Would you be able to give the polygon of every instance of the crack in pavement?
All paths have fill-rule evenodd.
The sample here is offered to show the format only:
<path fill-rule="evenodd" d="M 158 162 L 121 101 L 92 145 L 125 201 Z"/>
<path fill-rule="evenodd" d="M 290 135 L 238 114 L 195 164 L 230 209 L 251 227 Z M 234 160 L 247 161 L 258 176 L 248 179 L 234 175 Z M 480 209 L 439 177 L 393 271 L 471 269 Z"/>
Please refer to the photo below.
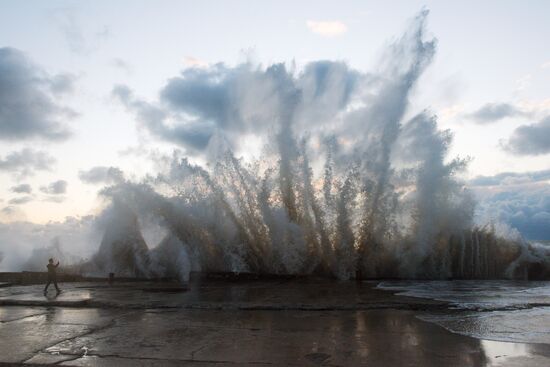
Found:
<path fill-rule="evenodd" d="M 133 312 L 129 312 L 118 316 L 110 320 L 107 324 L 94 328 L 92 327 L 87 331 L 83 333 L 80 333 L 58 341 L 48 346 L 42 347 L 39 349 L 32 352 L 32 357 L 21 360 L 20 363 L 24 363 L 28 361 L 40 353 L 44 353 L 48 354 L 47 349 L 51 348 L 61 343 L 69 341 L 73 339 L 84 337 L 93 333 L 107 329 L 116 325 L 118 317 L 127 315 Z M 61 352 L 58 354 L 66 354 Z M 57 324 L 63 324 L 62 322 Z"/>
<path fill-rule="evenodd" d="M 194 358 L 195 353 L 196 353 L 205 348 L 209 344 L 207 344 L 200 346 L 201 347 L 194 349 L 196 350 L 191 351 L 191 360 L 195 360 L 195 356 Z"/>
<path fill-rule="evenodd" d="M 49 311 L 45 311 L 41 313 L 32 314 L 11 319 L 7 320 L 0 321 L 0 324 L 3 324 L 16 321 L 24 320 L 24 319 L 33 317 L 45 315 L 49 313 Z"/>
<path fill-rule="evenodd" d="M 203 363 L 218 364 L 229 364 L 242 365 L 246 364 L 251 365 L 273 365 L 273 363 L 269 362 L 252 361 L 246 362 L 223 360 L 187 359 L 182 359 L 160 358 L 142 356 L 136 357 L 130 357 L 117 354 L 107 354 L 95 353 L 91 352 L 86 355 L 101 358 L 116 358 L 130 360 L 145 360 L 149 361 L 170 362 L 174 362 L 178 363 L 183 362 Z M 82 358 L 82 355 L 72 353 L 64 352 L 60 352 L 60 355 L 75 356 L 75 359 L 65 360 L 56 363 L 61 363 L 69 361 L 73 361 Z"/>

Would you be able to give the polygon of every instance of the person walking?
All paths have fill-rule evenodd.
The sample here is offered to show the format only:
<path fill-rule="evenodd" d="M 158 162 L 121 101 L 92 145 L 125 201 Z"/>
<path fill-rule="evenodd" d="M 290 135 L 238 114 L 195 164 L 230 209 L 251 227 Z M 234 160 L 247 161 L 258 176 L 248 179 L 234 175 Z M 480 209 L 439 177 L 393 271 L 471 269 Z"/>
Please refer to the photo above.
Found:
<path fill-rule="evenodd" d="M 44 289 L 44 294 L 46 294 L 49 286 L 53 281 L 53 283 L 56 289 L 57 293 L 60 293 L 61 291 L 58 286 L 57 281 L 56 270 L 59 265 L 59 260 L 55 265 L 52 258 L 51 259 L 50 257 L 48 265 L 47 263 L 48 274 L 47 283 Z"/>

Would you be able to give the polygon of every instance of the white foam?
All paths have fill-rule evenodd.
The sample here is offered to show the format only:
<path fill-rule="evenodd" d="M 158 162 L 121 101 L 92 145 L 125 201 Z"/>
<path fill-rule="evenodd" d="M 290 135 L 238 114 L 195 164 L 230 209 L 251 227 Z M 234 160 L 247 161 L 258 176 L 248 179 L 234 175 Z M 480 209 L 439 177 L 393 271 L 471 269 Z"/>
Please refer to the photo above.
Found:
<path fill-rule="evenodd" d="M 417 316 L 422 320 L 435 323 L 452 332 L 486 340 L 505 342 L 550 344 L 550 285 L 544 282 L 512 281 L 427 281 L 423 282 L 407 281 L 383 282 L 377 286 L 382 289 L 396 291 L 400 295 L 444 301 L 449 302 L 453 311 L 445 313 L 427 313 Z"/>

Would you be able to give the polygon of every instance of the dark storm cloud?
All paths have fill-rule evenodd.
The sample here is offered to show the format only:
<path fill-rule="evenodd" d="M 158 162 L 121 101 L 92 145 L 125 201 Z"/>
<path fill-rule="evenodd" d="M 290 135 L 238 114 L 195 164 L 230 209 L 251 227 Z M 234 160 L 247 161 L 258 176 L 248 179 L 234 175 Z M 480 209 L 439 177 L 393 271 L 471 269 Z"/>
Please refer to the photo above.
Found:
<path fill-rule="evenodd" d="M 21 178 L 33 175 L 35 171 L 46 171 L 50 170 L 55 162 L 55 159 L 45 152 L 41 151 L 36 151 L 32 149 L 26 148 L 24 150 L 12 152 L 5 156 L 4 158 L 0 157 L 0 173 L 1 171 L 12 173 Z"/>
<path fill-rule="evenodd" d="M 47 194 L 56 195 L 66 194 L 68 183 L 64 180 L 59 180 L 51 183 L 49 185 L 40 187 L 40 191 Z"/>
<path fill-rule="evenodd" d="M 508 141 L 504 142 L 502 145 L 505 150 L 521 155 L 538 155 L 550 153 L 550 115 L 539 122 L 528 125 L 523 125 L 515 129 Z"/>
<path fill-rule="evenodd" d="M 15 186 L 11 187 L 10 191 L 17 193 L 25 193 L 29 194 L 32 192 L 32 188 L 30 184 L 22 184 Z"/>
<path fill-rule="evenodd" d="M 187 152 L 191 154 L 204 149 L 213 133 L 212 125 L 207 122 L 185 121 L 176 125 L 170 125 L 166 123 L 169 116 L 169 112 L 157 106 L 135 98 L 132 91 L 126 86 L 119 85 L 114 88 L 112 93 L 116 97 L 130 110 L 136 113 L 138 118 L 146 129 L 153 135 L 163 140 L 187 147 L 190 150 Z"/>
<path fill-rule="evenodd" d="M 517 108 L 513 105 L 508 103 L 488 103 L 469 115 L 478 123 L 481 124 L 487 124 L 491 123 L 496 122 L 504 118 L 518 116 L 522 116 L 526 115 L 524 112 Z"/>
<path fill-rule="evenodd" d="M 139 119 L 149 132 L 161 139 L 175 143 L 188 149 L 188 153 L 200 153 L 208 146 L 214 136 L 220 136 L 232 147 L 238 144 L 243 134 L 251 133 L 260 134 L 279 124 L 300 125 L 306 129 L 313 128 L 331 119 L 349 103 L 352 94 L 363 75 L 350 69 L 344 62 L 318 61 L 307 64 L 301 73 L 297 73 L 283 64 L 274 64 L 266 68 L 257 67 L 248 63 L 230 67 L 220 64 L 205 68 L 190 68 L 183 71 L 179 76 L 169 79 L 160 93 L 160 102 L 156 104 L 146 102 L 135 97 L 130 89 L 122 84 L 113 88 L 113 95 L 120 99 L 128 109 L 136 113 Z"/>
<path fill-rule="evenodd" d="M 516 229 L 526 238 L 534 240 L 550 240 L 550 185 L 546 182 L 550 181 L 550 170 L 537 171 L 514 173 L 516 172 L 505 172 L 492 176 L 479 176 L 469 181 L 468 186 L 479 196 L 478 212 L 481 218 L 490 219 L 507 224 Z"/>
<path fill-rule="evenodd" d="M 22 197 L 14 198 L 8 201 L 10 202 L 7 203 L 14 205 L 26 204 L 27 203 L 33 201 L 33 197 L 29 196 L 24 196 Z"/>
<path fill-rule="evenodd" d="M 550 185 L 531 186 L 508 188 L 482 199 L 479 204 L 479 212 L 507 224 L 516 229 L 525 237 L 532 240 L 550 240 Z"/>
<path fill-rule="evenodd" d="M 34 138 L 40 138 L 48 140 L 64 140 L 70 135 L 70 131 L 61 121 L 75 116 L 75 112 L 58 104 L 55 100 L 54 96 L 71 90 L 74 78 L 67 74 L 52 76 L 48 75 L 35 65 L 21 52 L 13 48 L 0 48 L 0 140 L 22 140 Z"/>
<path fill-rule="evenodd" d="M 231 97 L 230 93 L 231 87 L 235 80 L 236 74 L 235 70 L 228 69 L 222 65 L 217 65 L 213 69 L 203 70 L 196 68 L 189 69 L 183 72 L 181 77 L 176 77 L 169 80 L 167 84 L 161 92 L 161 100 L 167 102 L 169 106 L 177 110 L 188 113 L 197 117 L 201 120 L 214 122 L 220 126 L 227 126 L 231 117 L 233 104 L 230 101 Z"/>
<path fill-rule="evenodd" d="M 124 181 L 124 173 L 120 169 L 116 167 L 97 166 L 85 171 L 79 171 L 78 175 L 81 181 L 85 183 L 92 184 L 100 184 L 104 183 L 109 184 L 113 184 L 120 183 Z"/>
<path fill-rule="evenodd" d="M 281 118 L 286 110 L 296 104 L 299 112 L 311 112 L 308 107 L 315 105 L 322 108 L 331 116 L 347 104 L 360 74 L 351 70 L 343 63 L 327 61 L 316 61 L 306 65 L 303 72 L 297 75 L 284 64 L 274 64 L 265 69 L 256 68 L 249 64 L 242 64 L 232 68 L 219 64 L 205 69 L 193 68 L 183 71 L 180 76 L 170 79 L 160 93 L 161 101 L 173 109 L 193 116 L 202 121 L 208 121 L 218 128 L 229 131 L 248 131 L 259 128 L 271 119 Z"/>

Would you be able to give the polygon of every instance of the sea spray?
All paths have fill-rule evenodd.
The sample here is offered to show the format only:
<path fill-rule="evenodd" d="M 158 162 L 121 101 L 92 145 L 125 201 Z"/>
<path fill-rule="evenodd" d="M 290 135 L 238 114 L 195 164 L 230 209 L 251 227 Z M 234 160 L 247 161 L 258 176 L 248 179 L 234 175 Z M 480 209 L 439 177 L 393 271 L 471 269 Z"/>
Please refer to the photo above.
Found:
<path fill-rule="evenodd" d="M 112 202 L 111 210 L 119 215 L 109 224 L 94 263 L 101 270 L 134 271 L 135 275 L 186 277 L 190 270 L 245 272 L 264 274 L 319 274 L 343 279 L 392 277 L 413 278 L 467 278 L 548 277 L 547 251 L 522 242 L 499 237 L 489 228 L 477 228 L 473 222 L 475 203 L 460 176 L 467 166 L 467 160 L 447 157 L 453 134 L 437 127 L 437 117 L 427 110 L 415 114 L 410 110 L 409 101 L 421 76 L 435 56 L 436 40 L 426 37 L 425 24 L 428 12 L 424 9 L 413 21 L 409 29 L 389 47 L 375 73 L 361 73 L 340 62 L 320 61 L 310 63 L 300 70 L 279 63 L 265 67 L 246 63 L 231 67 L 219 64 L 203 69 L 190 68 L 170 80 L 161 92 L 161 100 L 179 113 L 167 113 L 163 105 L 140 100 L 122 85 L 116 88 L 115 95 L 155 135 L 176 137 L 186 153 L 174 152 L 168 168 L 141 182 L 125 181 L 104 189 L 101 194 Z M 158 244 L 146 244 L 138 224 L 153 221 L 166 229 L 166 237 Z M 253 136 L 264 143 L 264 148 L 256 157 L 243 150 L 245 136 Z M 193 164 L 186 156 L 197 158 L 206 164 Z"/>

